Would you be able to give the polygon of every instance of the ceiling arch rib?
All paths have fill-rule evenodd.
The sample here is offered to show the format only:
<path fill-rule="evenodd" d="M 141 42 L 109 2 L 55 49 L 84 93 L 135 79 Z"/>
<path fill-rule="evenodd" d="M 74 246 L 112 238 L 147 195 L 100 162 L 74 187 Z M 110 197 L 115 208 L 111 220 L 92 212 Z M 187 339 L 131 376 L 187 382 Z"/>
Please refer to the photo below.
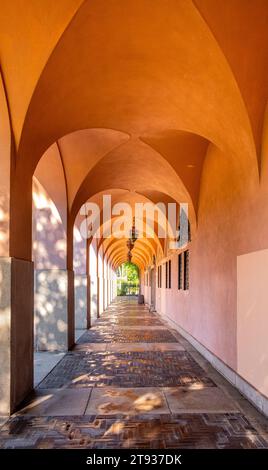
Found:
<path fill-rule="evenodd" d="M 260 163 L 260 153 L 262 136 L 261 132 L 266 103 L 268 99 L 267 77 L 268 73 L 268 49 L 262 45 L 268 43 L 268 31 L 267 27 L 268 17 L 267 3 L 266 0 L 257 0 L 253 2 L 241 0 L 231 1 L 228 2 L 228 8 L 225 0 L 193 0 L 194 3 L 213 34 L 231 68 L 244 101 L 249 117 L 256 145 L 258 158 Z M 247 50 L 247 60 L 244 59 L 244 51 Z"/>
<path fill-rule="evenodd" d="M 129 140 L 129 136 L 122 132 L 116 131 L 112 129 L 87 129 L 75 132 L 65 136 L 58 141 L 66 171 L 66 175 L 68 187 L 68 196 L 70 207 L 71 207 L 78 190 L 86 176 L 90 171 L 104 156 L 108 154 L 114 149 L 121 146 Z M 74 161 L 77 163 L 74 165 Z"/>
<path fill-rule="evenodd" d="M 126 249 L 126 239 L 120 240 L 116 240 L 115 238 L 114 242 L 111 243 L 104 252 L 104 256 L 108 258 L 106 259 L 110 259 L 113 255 L 115 251 L 119 246 L 124 248 L 124 252 Z M 149 262 L 150 256 L 150 255 L 153 251 L 152 247 L 148 244 L 149 245 L 142 244 L 148 249 L 142 249 L 139 245 L 138 247 L 141 252 L 143 252 L 146 261 Z M 137 242 L 136 241 L 135 246 L 137 246 Z"/>
<path fill-rule="evenodd" d="M 128 260 L 128 258 L 127 255 L 128 251 L 126 247 L 121 245 L 122 246 L 119 246 L 114 250 L 110 253 L 110 255 L 108 259 L 112 259 L 116 258 L 119 254 L 124 253 L 124 254 Z M 132 255 L 138 256 L 143 263 L 144 265 L 148 264 L 146 258 L 139 250 L 134 250 L 133 248 Z"/>
<path fill-rule="evenodd" d="M 109 249 L 104 252 L 104 257 L 108 259 L 108 260 L 112 260 L 118 253 L 118 252 L 122 252 L 127 256 L 128 249 L 127 248 L 126 243 L 126 239 L 123 239 L 119 240 L 115 240 L 113 244 L 109 245 Z M 132 252 L 133 254 L 138 252 L 142 258 L 144 263 L 148 264 L 152 255 L 150 253 L 154 252 L 152 246 L 149 244 L 142 243 L 142 244 L 145 248 L 146 249 L 142 249 L 136 242 L 134 248 Z"/>
<path fill-rule="evenodd" d="M 121 265 L 128 260 L 127 259 L 124 255 L 115 260 L 114 265 L 113 265 L 115 270 Z M 139 268 L 140 270 L 144 270 L 144 266 L 138 258 L 133 258 L 133 264 L 136 264 Z"/>
<path fill-rule="evenodd" d="M 18 148 L 24 121 L 28 107 L 39 79 L 53 51 L 67 27 L 71 27 L 72 20 L 84 1 L 82 0 L 39 0 L 27 0 L 27 7 L 24 2 L 18 1 L 1 0 L 0 27 L 0 44 L 1 66 L 4 72 L 9 104 L 12 118 L 12 123 L 15 140 Z"/>
<path fill-rule="evenodd" d="M 144 234 L 140 234 L 140 236 L 135 243 L 135 246 L 139 246 L 141 244 L 146 246 L 150 251 L 151 252 L 155 254 L 158 248 L 162 249 L 160 248 L 162 247 L 160 243 L 160 241 L 155 233 L 154 232 L 153 237 L 147 238 L 145 231 Z M 102 238 L 99 243 L 98 248 L 99 248 L 103 246 L 104 248 L 104 253 L 105 253 L 111 250 L 115 244 L 125 243 L 125 247 L 128 239 L 129 238 L 123 237 L 119 237 L 121 238 L 114 236 L 117 234 L 115 234 L 110 238 L 106 238 L 108 239 Z"/>
<path fill-rule="evenodd" d="M 83 203 L 92 197 L 96 193 L 107 191 L 111 188 L 124 188 L 130 191 L 140 193 L 146 190 L 149 199 L 149 193 L 157 191 L 167 195 L 178 203 L 183 202 L 189 202 L 189 212 L 194 219 L 195 217 L 191 197 L 176 172 L 163 157 L 149 146 L 139 141 L 131 140 L 127 143 L 114 150 L 100 160 L 89 173 L 84 180 L 77 194 L 72 207 L 72 215 L 76 214 Z"/>

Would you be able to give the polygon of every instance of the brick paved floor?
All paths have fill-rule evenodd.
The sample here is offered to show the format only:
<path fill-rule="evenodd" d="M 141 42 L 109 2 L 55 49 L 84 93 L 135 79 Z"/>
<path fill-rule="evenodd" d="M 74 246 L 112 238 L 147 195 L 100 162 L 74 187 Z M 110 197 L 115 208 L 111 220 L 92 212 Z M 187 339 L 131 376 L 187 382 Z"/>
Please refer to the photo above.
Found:
<path fill-rule="evenodd" d="M 220 449 L 237 448 L 246 449 L 267 448 L 267 443 L 257 432 L 244 416 L 238 413 L 223 414 L 192 414 L 170 415 L 141 415 L 126 417 L 122 415 L 108 416 L 40 417 L 30 417 L 14 418 L 11 423 L 2 430 L 1 435 L 0 448 L 61 448 L 92 448 L 96 449 L 143 448 L 152 449 L 165 448 L 172 449 L 216 448 Z"/>
<path fill-rule="evenodd" d="M 211 367 L 198 354 L 179 334 L 170 329 L 160 317 L 148 311 L 146 307 L 137 305 L 134 301 L 129 302 L 121 301 L 111 305 L 94 326 L 78 340 L 78 345 L 64 357 L 39 385 L 34 394 L 28 398 L 21 409 L 0 428 L 0 448 L 220 448 L 268 448 L 268 421 L 261 415 Z"/>
<path fill-rule="evenodd" d="M 119 316 L 114 316 L 110 318 L 107 316 L 105 319 L 101 318 L 98 323 L 100 325 L 107 325 L 110 327 L 111 325 L 126 326 L 138 326 L 142 325 L 142 327 L 153 326 L 160 326 L 162 322 L 153 316 L 141 316 L 133 315 L 133 317 L 131 316 L 127 317 Z"/>
<path fill-rule="evenodd" d="M 151 351 L 144 352 L 113 353 L 105 352 L 93 352 L 89 354 L 85 352 L 69 353 L 63 359 L 45 379 L 40 385 L 41 388 L 58 388 L 64 386 L 72 387 L 83 386 L 98 386 L 109 385 L 123 387 L 156 387 L 191 386 L 195 384 L 206 386 L 214 386 L 213 382 L 209 379 L 204 371 L 188 353 L 183 351 L 169 351 L 165 352 Z"/>
<path fill-rule="evenodd" d="M 116 343 L 145 342 L 149 343 L 153 342 L 164 343 L 177 341 L 173 335 L 170 331 L 166 329 L 156 330 L 146 330 L 146 326 L 143 330 L 137 329 L 138 330 L 130 329 L 120 329 L 120 327 L 108 327 L 104 326 L 97 330 L 90 330 L 80 337 L 77 344 L 88 343 Z M 142 319 L 141 322 L 142 325 Z"/>

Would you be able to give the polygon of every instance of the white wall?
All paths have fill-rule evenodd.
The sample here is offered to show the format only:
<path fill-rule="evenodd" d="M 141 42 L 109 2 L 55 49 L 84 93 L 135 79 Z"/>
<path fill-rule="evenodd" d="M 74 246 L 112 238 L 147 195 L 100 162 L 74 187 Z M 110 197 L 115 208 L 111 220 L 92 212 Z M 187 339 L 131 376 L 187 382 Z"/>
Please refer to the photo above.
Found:
<path fill-rule="evenodd" d="M 268 249 L 250 253 L 237 257 L 237 362 L 238 360 L 237 369 L 238 373 L 265 395 L 268 396 L 268 312 L 267 308 L 268 302 Z"/>

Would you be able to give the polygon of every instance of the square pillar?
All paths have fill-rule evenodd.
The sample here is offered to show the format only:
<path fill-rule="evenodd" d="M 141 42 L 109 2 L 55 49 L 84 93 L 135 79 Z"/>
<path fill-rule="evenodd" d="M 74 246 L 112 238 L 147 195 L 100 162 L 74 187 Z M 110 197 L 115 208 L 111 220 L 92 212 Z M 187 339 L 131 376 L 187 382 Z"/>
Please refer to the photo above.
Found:
<path fill-rule="evenodd" d="M 74 343 L 74 275 L 73 271 L 61 269 L 48 269 L 44 270 L 36 270 L 35 275 L 35 346 L 37 351 L 67 351 Z"/>
<path fill-rule="evenodd" d="M 74 278 L 75 284 L 75 329 L 87 329 L 87 274 L 75 274 L 75 280 Z"/>
<path fill-rule="evenodd" d="M 99 316 L 99 302 L 98 300 L 99 296 L 98 291 L 99 293 L 98 286 L 99 288 L 98 278 L 99 277 L 95 276 L 90 275 L 90 282 L 88 290 L 89 301 L 88 299 L 89 304 L 90 324 L 91 327 L 94 324 L 96 320 Z"/>
<path fill-rule="evenodd" d="M 34 275 L 33 262 L 9 257 L 3 258 L 0 261 L 0 360 L 0 415 L 8 415 L 15 411 L 17 407 L 33 389 L 33 301 Z"/>

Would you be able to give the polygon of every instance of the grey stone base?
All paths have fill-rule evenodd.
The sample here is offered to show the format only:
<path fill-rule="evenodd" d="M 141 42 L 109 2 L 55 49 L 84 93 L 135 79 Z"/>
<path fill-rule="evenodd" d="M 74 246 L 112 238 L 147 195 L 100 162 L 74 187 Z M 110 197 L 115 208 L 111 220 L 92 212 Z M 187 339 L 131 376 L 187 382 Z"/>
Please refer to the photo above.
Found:
<path fill-rule="evenodd" d="M 1 325 L 0 332 L 0 415 L 7 415 L 14 411 L 17 406 L 32 389 L 33 385 L 33 272 L 33 262 L 9 257 L 0 259 L 0 321 Z"/>
<path fill-rule="evenodd" d="M 87 308 L 88 310 L 87 299 L 88 295 L 87 290 L 87 274 L 81 275 L 75 274 L 75 329 L 86 329 L 88 326 L 88 322 L 87 315 L 88 317 Z"/>
<path fill-rule="evenodd" d="M 61 269 L 53 269 L 51 270 L 39 270 L 35 271 L 35 347 L 36 351 L 66 351 L 68 348 L 68 271 Z"/>

